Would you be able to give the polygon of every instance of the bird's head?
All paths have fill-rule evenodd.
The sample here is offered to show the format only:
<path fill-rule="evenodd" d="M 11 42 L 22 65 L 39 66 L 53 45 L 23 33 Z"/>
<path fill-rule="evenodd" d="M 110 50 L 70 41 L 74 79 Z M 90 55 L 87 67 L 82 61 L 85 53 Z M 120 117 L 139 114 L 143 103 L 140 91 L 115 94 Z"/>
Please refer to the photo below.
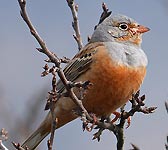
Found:
<path fill-rule="evenodd" d="M 106 42 L 115 41 L 119 42 L 126 43 L 134 44 L 140 46 L 142 41 L 142 34 L 150 30 L 150 29 L 137 23 L 137 22 L 130 18 L 126 16 L 122 15 L 112 15 L 104 20 L 101 24 L 98 25 L 93 34 L 91 38 L 90 42 Z"/>

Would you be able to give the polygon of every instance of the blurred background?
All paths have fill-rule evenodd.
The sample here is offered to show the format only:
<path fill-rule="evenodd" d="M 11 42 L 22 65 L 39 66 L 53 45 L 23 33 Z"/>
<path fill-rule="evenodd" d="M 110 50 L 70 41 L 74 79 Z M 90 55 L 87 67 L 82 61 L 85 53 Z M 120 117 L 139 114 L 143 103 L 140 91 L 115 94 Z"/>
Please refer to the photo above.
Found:
<path fill-rule="evenodd" d="M 51 76 L 43 78 L 39 76 L 43 70 L 45 56 L 37 52 L 35 48 L 39 46 L 35 39 L 31 36 L 27 27 L 21 18 L 19 12 L 20 9 L 17 0 L 8 1 L 1 0 L 0 7 L 0 95 L 0 128 L 5 127 L 9 133 L 9 140 L 3 143 L 12 150 L 10 142 L 13 141 L 22 143 L 26 137 L 36 129 L 47 113 L 44 110 L 47 93 L 51 88 Z M 166 137 L 168 133 L 168 118 L 164 104 L 168 97 L 168 71 L 167 67 L 168 63 L 168 0 L 124 0 L 104 0 L 110 10 L 114 13 L 124 14 L 133 18 L 141 24 L 148 27 L 152 30 L 144 35 L 142 46 L 148 56 L 149 62 L 147 74 L 145 81 L 141 88 L 141 94 L 146 94 L 146 106 L 158 106 L 156 112 L 150 115 L 146 115 L 139 113 L 135 114 L 132 119 L 131 126 L 125 130 L 125 149 L 128 150 L 131 148 L 130 142 L 136 144 L 143 150 L 160 150 L 165 148 Z M 52 0 L 48 1 L 44 0 L 27 0 L 27 11 L 34 25 L 47 44 L 48 48 L 61 57 L 66 56 L 70 58 L 78 51 L 76 43 L 72 36 L 74 31 L 71 26 L 72 18 L 71 13 L 67 5 L 66 0 Z M 77 150 L 96 149 L 98 150 L 103 149 L 105 150 L 116 149 L 116 139 L 114 135 L 108 131 L 104 132 L 100 142 L 92 141 L 92 133 L 82 131 L 80 118 L 56 131 L 55 144 L 55 149 L 59 150 L 72 149 Z M 84 44 L 87 44 L 87 36 L 92 34 L 94 27 L 98 22 L 102 10 L 101 8 L 102 0 L 75 0 L 79 7 L 79 14 L 80 28 Z M 42 143 L 39 149 L 43 150 L 47 149 L 46 139 Z"/>

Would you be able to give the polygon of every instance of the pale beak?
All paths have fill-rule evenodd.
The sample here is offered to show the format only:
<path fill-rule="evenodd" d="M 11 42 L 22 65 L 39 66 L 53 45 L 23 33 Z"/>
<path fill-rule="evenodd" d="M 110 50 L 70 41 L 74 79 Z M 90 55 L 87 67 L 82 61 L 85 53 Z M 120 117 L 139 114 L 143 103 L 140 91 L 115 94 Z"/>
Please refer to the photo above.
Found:
<path fill-rule="evenodd" d="M 133 34 L 133 35 L 137 33 L 140 33 L 141 34 L 149 31 L 150 29 L 146 27 L 141 25 L 137 25 L 137 26 L 130 29 L 130 30 Z"/>
<path fill-rule="evenodd" d="M 150 29 L 144 26 L 140 25 L 138 25 L 137 29 L 136 27 L 136 32 L 139 33 L 144 33 L 149 31 Z"/>

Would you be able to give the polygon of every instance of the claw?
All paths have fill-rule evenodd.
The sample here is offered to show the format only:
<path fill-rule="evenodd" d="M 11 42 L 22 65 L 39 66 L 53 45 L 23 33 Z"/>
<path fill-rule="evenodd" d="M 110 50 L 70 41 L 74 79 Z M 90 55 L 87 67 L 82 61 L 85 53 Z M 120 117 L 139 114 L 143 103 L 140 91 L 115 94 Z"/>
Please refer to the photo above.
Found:
<path fill-rule="evenodd" d="M 113 118 L 111 122 L 113 123 L 118 120 L 121 116 L 121 114 L 120 113 L 115 111 L 115 112 L 112 113 L 116 116 L 115 117 L 114 120 Z"/>
<path fill-rule="evenodd" d="M 116 116 L 114 117 L 116 118 L 112 119 L 111 123 L 113 123 L 118 120 L 121 116 L 122 115 L 118 112 L 114 112 L 112 113 Z M 127 119 L 127 124 L 126 129 L 130 126 L 131 122 L 131 117 L 130 115 Z"/>
<path fill-rule="evenodd" d="M 127 121 L 126 130 L 129 126 L 130 128 L 131 121 L 131 117 L 130 115 L 127 119 Z"/>
<path fill-rule="evenodd" d="M 89 124 L 91 122 L 84 121 L 82 127 L 84 132 L 85 128 L 88 132 L 91 132 L 95 125 L 98 120 L 98 119 L 95 114 L 91 113 L 90 114 L 90 115 L 93 119 L 93 122 L 92 122 L 90 127 Z"/>

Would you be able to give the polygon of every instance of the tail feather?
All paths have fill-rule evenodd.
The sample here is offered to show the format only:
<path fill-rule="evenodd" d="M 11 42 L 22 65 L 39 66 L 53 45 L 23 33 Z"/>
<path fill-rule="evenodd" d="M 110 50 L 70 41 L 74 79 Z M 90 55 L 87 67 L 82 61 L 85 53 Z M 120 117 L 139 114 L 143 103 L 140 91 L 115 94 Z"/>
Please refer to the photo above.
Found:
<path fill-rule="evenodd" d="M 51 120 L 51 116 L 49 112 L 48 114 L 44 120 L 38 128 L 38 129 L 31 134 L 22 145 L 23 149 L 24 148 L 27 146 L 29 150 L 34 150 L 40 143 L 50 132 L 51 124 L 50 125 Z"/>
<path fill-rule="evenodd" d="M 27 146 L 29 149 L 30 150 L 34 150 L 46 136 L 50 133 L 51 125 L 51 117 L 50 113 L 49 113 L 46 118 L 42 123 L 38 129 L 31 135 L 28 138 L 22 145 L 23 149 L 24 148 Z M 76 117 L 77 119 L 77 116 L 71 113 L 66 113 L 64 114 L 58 114 L 58 120 L 57 129 L 61 127 L 71 121 L 75 119 Z"/>
<path fill-rule="evenodd" d="M 31 135 L 28 138 L 22 145 L 23 148 L 27 146 L 29 149 L 30 150 L 34 150 L 46 136 L 50 133 L 51 125 L 51 121 L 52 119 L 50 111 L 44 120 L 41 124 L 39 128 Z M 63 98 L 57 102 L 57 109 L 55 110 L 56 116 L 58 119 L 57 125 L 57 129 L 61 127 L 69 122 L 73 120 L 78 117 L 73 113 L 72 114 L 72 109 L 73 109 L 75 105 L 71 100 L 67 100 L 67 98 Z M 67 109 L 62 109 L 65 108 Z"/>
<path fill-rule="evenodd" d="M 49 133 L 50 132 L 41 132 L 41 128 L 39 128 L 25 141 L 22 145 L 22 147 L 25 148 L 27 146 L 29 150 L 34 150 L 40 143 Z"/>

